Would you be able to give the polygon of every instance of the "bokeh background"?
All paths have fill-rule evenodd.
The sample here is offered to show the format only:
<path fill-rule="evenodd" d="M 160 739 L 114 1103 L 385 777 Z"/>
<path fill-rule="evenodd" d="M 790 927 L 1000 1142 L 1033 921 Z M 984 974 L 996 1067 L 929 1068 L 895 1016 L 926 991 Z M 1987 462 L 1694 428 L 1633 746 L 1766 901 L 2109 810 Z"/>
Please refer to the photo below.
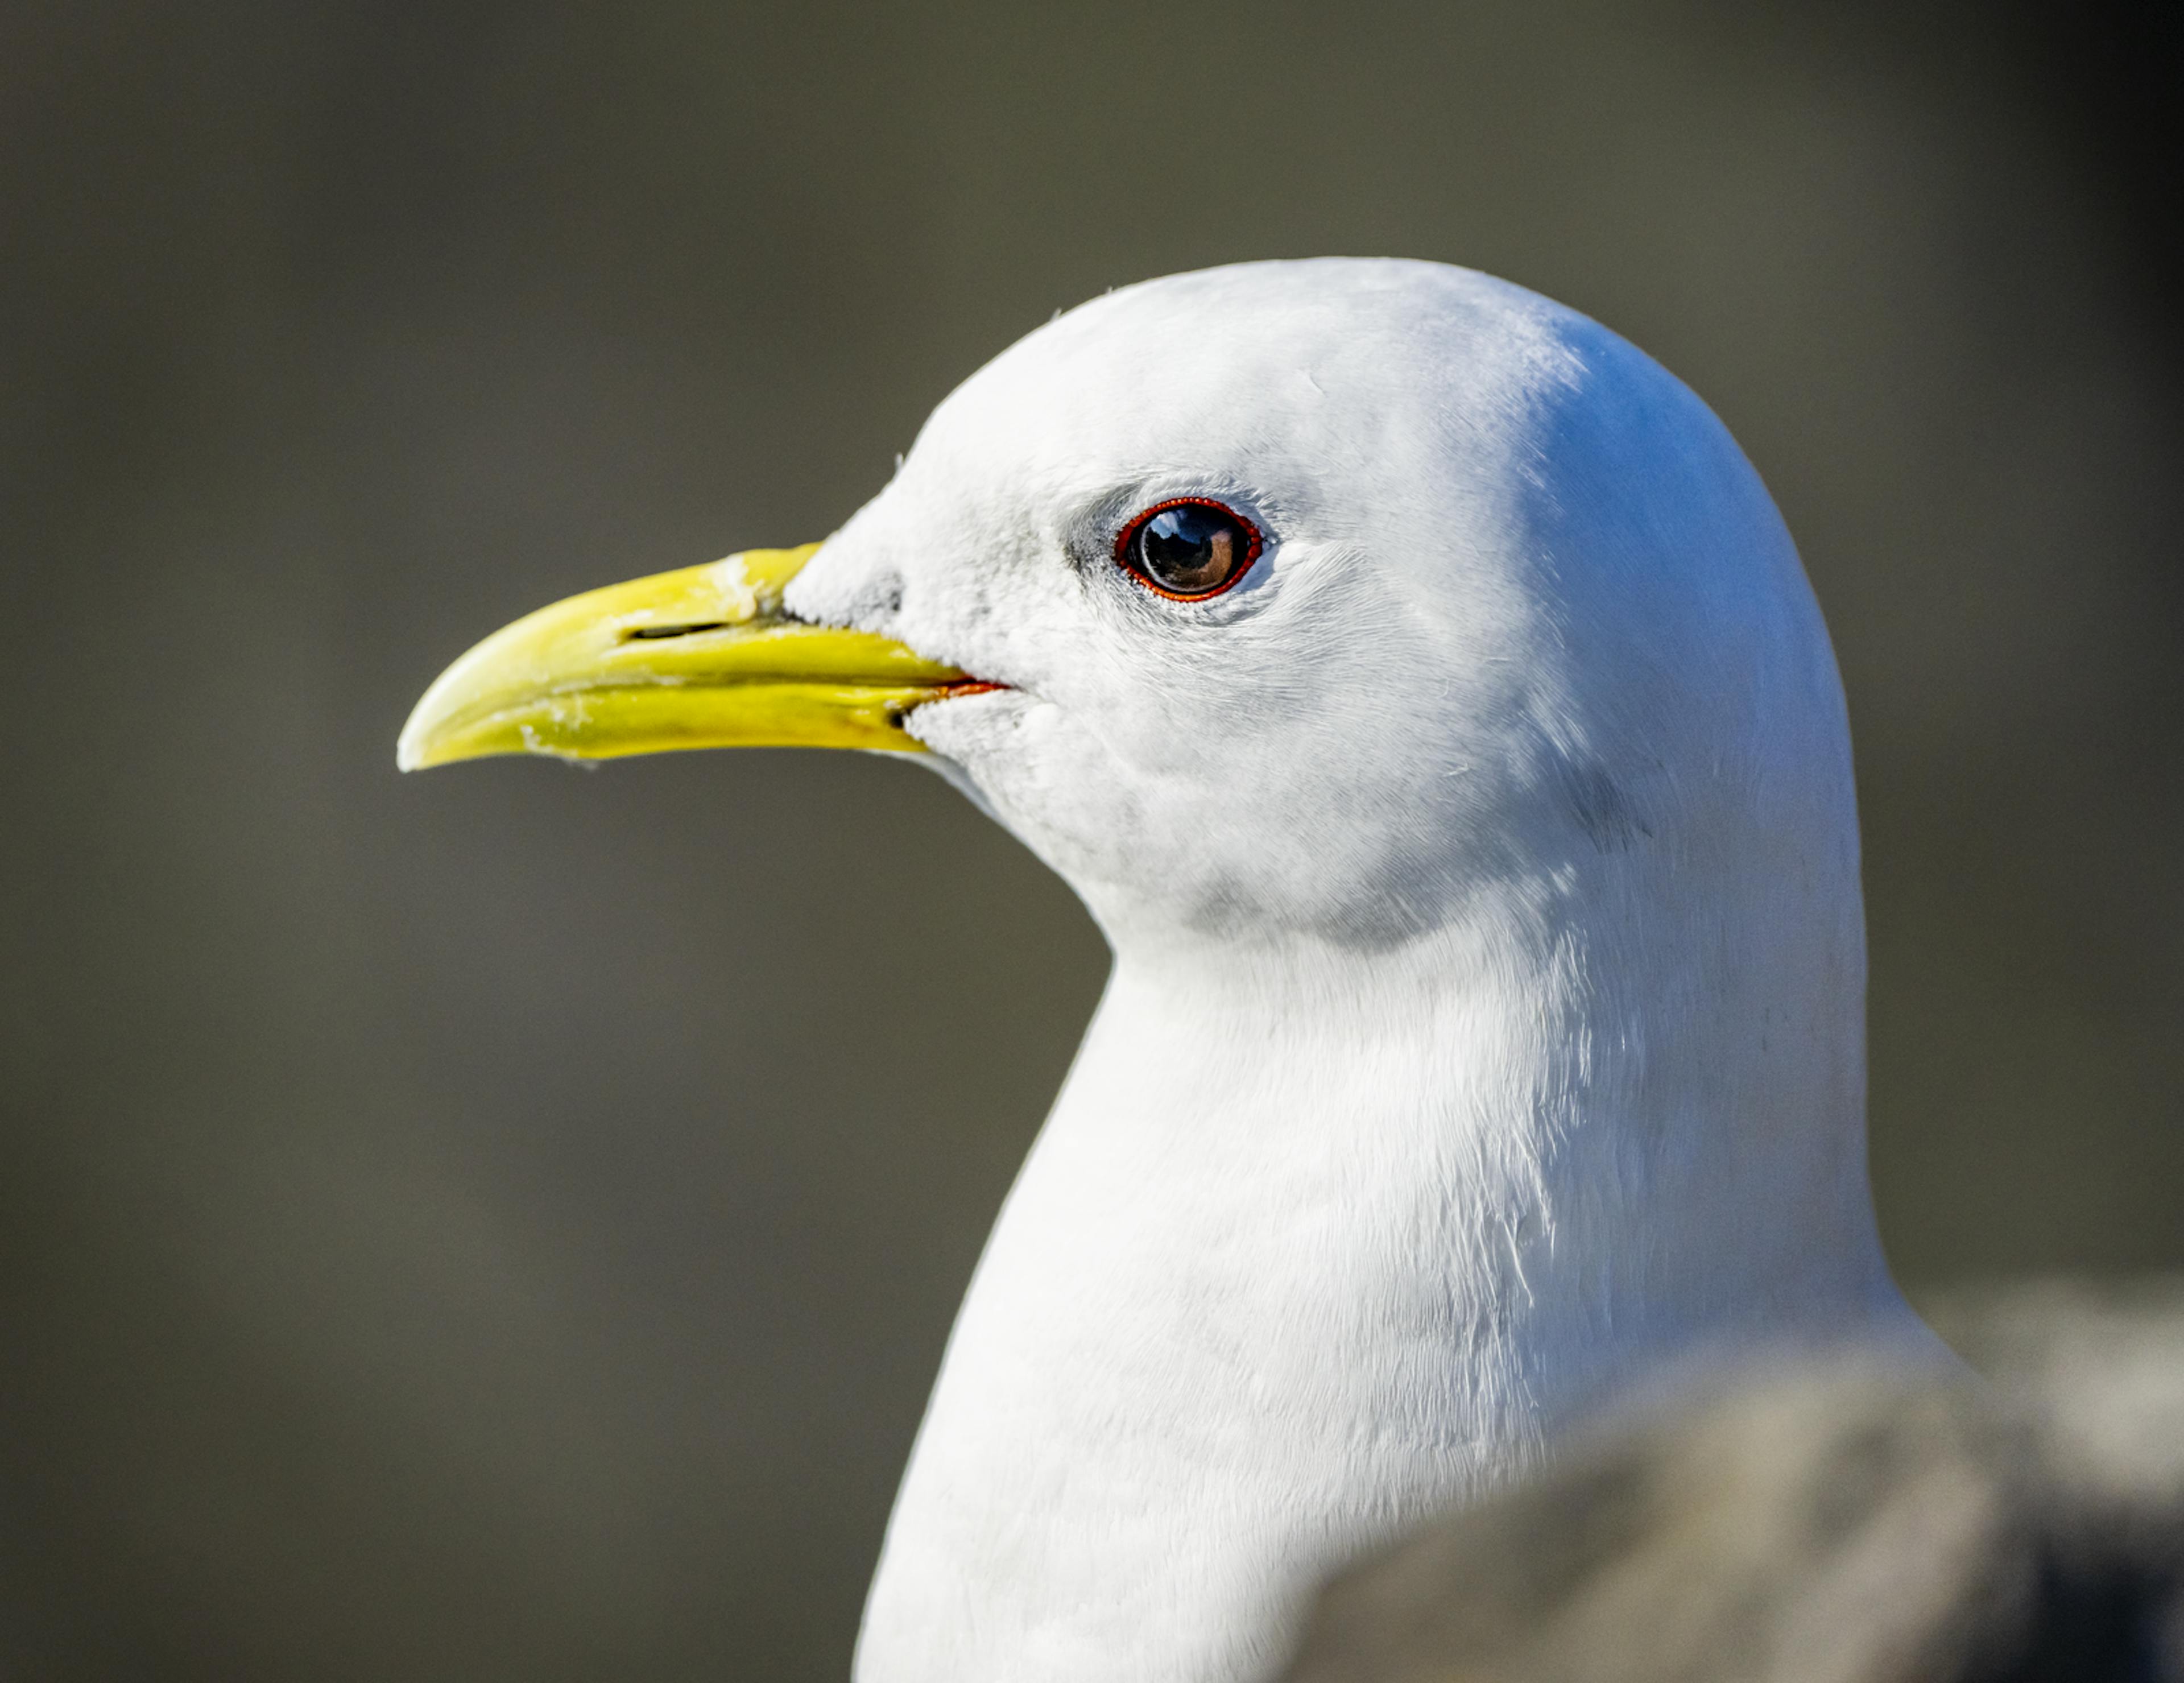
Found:
<path fill-rule="evenodd" d="M 1222 3 L 426 5 L 407 0 L 22 0 L 0 11 L 0 736 L 8 756 L 0 917 L 0 1674 L 20 1679 L 841 1679 L 885 1513 L 959 1290 L 1101 984 L 1102 945 L 1066 891 L 922 768 L 853 755 L 669 756 L 587 775 L 533 761 L 398 778 L 393 738 L 424 683 L 476 636 L 561 593 L 745 547 L 823 536 L 882 484 L 927 410 L 965 374 L 1059 308 L 1146 275 L 1259 255 L 1401 253 L 1483 266 L 1595 314 L 1684 375 L 1741 437 L 1797 532 L 1838 642 L 1859 748 L 1872 940 L 1873 1157 L 1887 1243 L 1906 1279 L 2184 1263 L 2184 855 L 2179 12 L 2170 6 Z"/>

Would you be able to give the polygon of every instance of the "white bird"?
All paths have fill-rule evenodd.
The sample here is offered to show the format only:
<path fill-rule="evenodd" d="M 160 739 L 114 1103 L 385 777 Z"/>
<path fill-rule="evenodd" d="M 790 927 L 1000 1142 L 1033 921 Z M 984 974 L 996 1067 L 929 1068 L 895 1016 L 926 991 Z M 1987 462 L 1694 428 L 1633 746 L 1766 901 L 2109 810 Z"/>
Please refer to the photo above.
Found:
<path fill-rule="evenodd" d="M 1574 1424 L 1702 1346 L 1924 1333 L 1896 1291 L 1878 1245 L 1864 1161 L 1864 922 L 1844 699 L 1820 616 L 1782 520 L 1725 428 L 1683 384 L 1604 327 L 1513 285 L 1430 263 L 1333 259 L 1231 266 L 1116 291 L 1031 333 L 941 404 L 890 484 L 822 546 L 746 554 L 573 599 L 488 638 L 434 685 L 403 735 L 405 766 L 521 749 L 580 756 L 750 741 L 918 750 L 1076 890 L 1112 946 L 1114 971 L 1079 1055 L 999 1218 L 956 1324 L 888 1531 L 857 1648 L 859 1683 L 1246 1683 L 1279 1669 L 1317 1581 L 1361 1550 L 1532 1463 Z"/>

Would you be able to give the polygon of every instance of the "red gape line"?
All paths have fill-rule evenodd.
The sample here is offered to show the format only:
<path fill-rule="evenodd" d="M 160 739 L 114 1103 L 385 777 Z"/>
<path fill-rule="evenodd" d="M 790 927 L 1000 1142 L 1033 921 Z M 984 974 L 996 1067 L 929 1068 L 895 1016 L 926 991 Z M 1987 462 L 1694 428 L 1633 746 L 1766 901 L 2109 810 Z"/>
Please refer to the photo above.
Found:
<path fill-rule="evenodd" d="M 1263 550 L 1262 533 L 1253 522 L 1217 500 L 1203 497 L 1186 496 L 1167 499 L 1143 510 L 1130 521 L 1117 538 L 1115 547 L 1116 563 L 1137 582 L 1167 599 L 1184 602 L 1208 601 L 1234 588 L 1249 571 Z M 1197 594 L 1177 593 L 1162 587 L 1133 564 L 1129 557 L 1138 535 L 1147 522 L 1163 511 L 1186 506 L 1214 510 L 1236 522 L 1249 539 L 1245 557 L 1228 578 L 1214 588 Z"/>

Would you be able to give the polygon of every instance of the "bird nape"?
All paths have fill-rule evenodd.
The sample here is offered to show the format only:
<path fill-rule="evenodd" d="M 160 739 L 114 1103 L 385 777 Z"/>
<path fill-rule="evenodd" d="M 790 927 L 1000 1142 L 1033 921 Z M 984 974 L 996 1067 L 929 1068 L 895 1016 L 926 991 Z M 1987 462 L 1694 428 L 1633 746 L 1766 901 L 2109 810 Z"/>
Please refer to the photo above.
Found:
<path fill-rule="evenodd" d="M 744 744 L 834 745 L 922 754 L 1072 885 L 1109 939 L 1115 967 L 1083 1048 L 1002 1212 L 962 1307 L 887 1532 L 856 1653 L 861 1683 L 1243 1683 L 1280 1667 L 1315 1585 L 1359 1552 L 1537 1462 L 1570 1428 L 1705 1350 L 1925 1335 L 1891 1283 L 1876 1239 L 1864 1160 L 1863 918 L 1847 723 L 1826 633 L 1789 536 L 1758 476 L 1719 421 L 1674 376 L 1599 325 L 1515 286 L 1425 262 L 1327 259 L 1223 267 L 1116 291 L 1033 332 L 944 400 L 886 488 L 820 546 L 746 554 L 573 598 L 488 638 L 431 688 L 400 739 L 405 768 L 507 751 L 582 757 Z"/>

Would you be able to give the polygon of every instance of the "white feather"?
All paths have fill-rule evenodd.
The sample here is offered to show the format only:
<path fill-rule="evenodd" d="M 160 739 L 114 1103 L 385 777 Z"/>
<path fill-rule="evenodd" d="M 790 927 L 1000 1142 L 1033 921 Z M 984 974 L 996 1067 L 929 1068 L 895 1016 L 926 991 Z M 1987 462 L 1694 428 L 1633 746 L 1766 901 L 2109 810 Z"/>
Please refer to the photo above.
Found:
<path fill-rule="evenodd" d="M 890 1526 L 858 1650 L 860 1683 L 1241 1683 L 1278 1669 L 1317 1578 L 1416 1517 L 1520 1469 L 1574 1422 L 1702 1346 L 1914 1327 L 1880 1256 L 1864 1167 L 1862 918 L 1848 731 L 1826 634 L 1786 531 L 1726 429 L 1674 377 L 1602 327 L 1517 287 L 1438 265 L 1334 259 L 1220 269 L 1115 292 L 1034 332 L 944 402 L 887 489 L 827 545 L 789 591 L 794 611 L 887 633 L 1010 689 L 927 706 L 911 722 L 946 772 L 1072 884 L 1109 937 L 1117 967 L 1076 1065 L 1002 1213 L 962 1310 Z M 1114 537 L 1137 509 L 1183 493 L 1224 499 L 1266 531 L 1267 552 L 1242 587 L 1203 604 L 1161 599 L 1115 566 Z"/>

